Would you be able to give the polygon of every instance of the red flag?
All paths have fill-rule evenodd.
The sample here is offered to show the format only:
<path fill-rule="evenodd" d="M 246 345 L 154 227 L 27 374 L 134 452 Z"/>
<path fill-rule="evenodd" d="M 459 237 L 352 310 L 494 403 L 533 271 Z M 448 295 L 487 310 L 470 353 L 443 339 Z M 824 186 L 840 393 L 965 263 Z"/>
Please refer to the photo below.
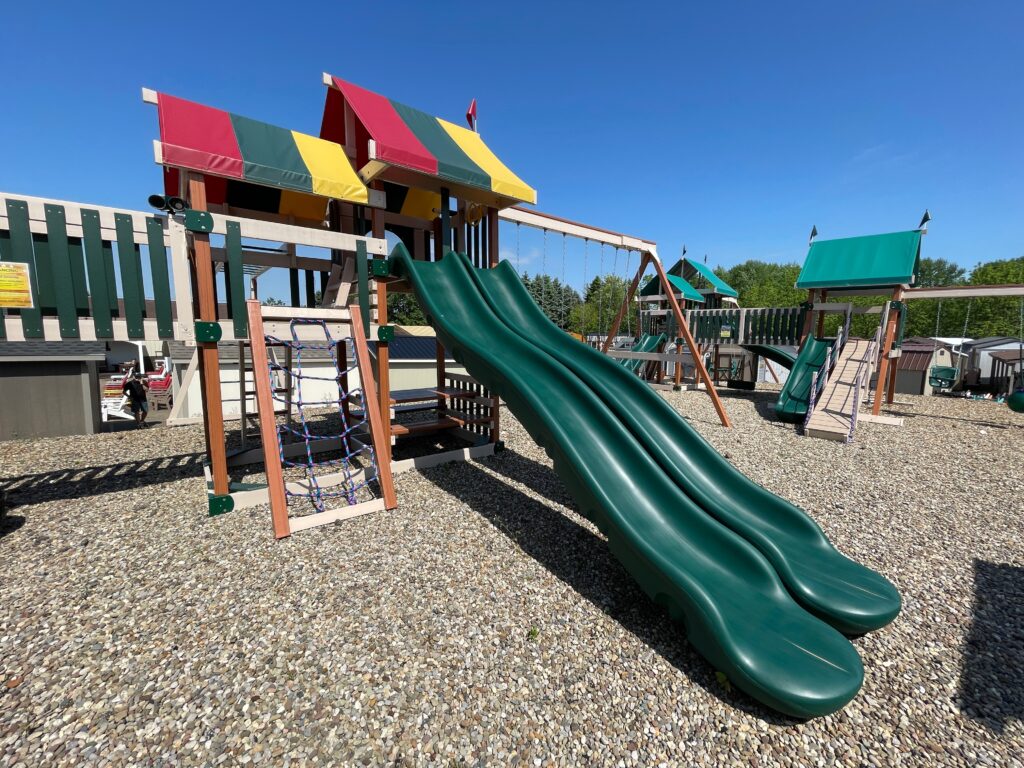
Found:
<path fill-rule="evenodd" d="M 477 115 L 477 106 L 476 99 L 473 98 L 466 112 L 466 120 L 472 130 L 476 131 Z"/>

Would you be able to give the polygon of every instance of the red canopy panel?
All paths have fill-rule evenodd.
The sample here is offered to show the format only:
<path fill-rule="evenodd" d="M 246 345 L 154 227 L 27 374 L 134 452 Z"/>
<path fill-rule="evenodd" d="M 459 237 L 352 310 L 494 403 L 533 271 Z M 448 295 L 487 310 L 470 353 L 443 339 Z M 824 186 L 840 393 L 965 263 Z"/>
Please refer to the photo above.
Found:
<path fill-rule="evenodd" d="M 376 142 L 376 157 L 383 161 L 436 176 L 438 172 L 438 161 L 416 136 L 402 118 L 397 114 L 391 101 L 385 97 L 334 77 L 334 84 L 367 132 Z M 344 110 L 329 107 L 325 112 L 321 137 L 344 137 Z M 339 120 L 343 121 L 340 126 L 335 123 Z"/>
<path fill-rule="evenodd" d="M 229 113 L 161 93 L 157 106 L 164 164 L 201 170 L 229 178 L 243 178 L 243 160 Z"/>

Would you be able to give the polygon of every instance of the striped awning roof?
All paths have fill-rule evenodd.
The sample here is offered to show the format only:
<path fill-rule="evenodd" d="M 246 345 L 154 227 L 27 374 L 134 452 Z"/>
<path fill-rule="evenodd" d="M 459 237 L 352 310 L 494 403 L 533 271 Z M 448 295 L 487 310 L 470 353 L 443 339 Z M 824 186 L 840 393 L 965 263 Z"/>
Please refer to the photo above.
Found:
<path fill-rule="evenodd" d="M 336 77 L 325 75 L 325 83 L 329 85 L 321 132 L 322 138 L 355 147 L 357 163 L 364 181 L 379 177 L 402 183 L 406 178 L 388 178 L 388 170 L 395 169 L 412 173 L 421 183 L 424 178 L 437 180 L 468 199 L 503 208 L 519 202 L 536 203 L 536 191 L 527 185 L 498 158 L 475 132 L 387 98 Z M 347 135 L 347 126 L 354 130 L 355 136 Z"/>
<path fill-rule="evenodd" d="M 665 273 L 670 284 L 675 288 L 675 292 L 682 295 L 685 300 L 702 303 L 706 302 L 704 296 L 699 292 L 688 282 L 683 278 L 670 273 Z M 660 281 L 652 278 L 640 292 L 641 297 L 655 295 L 663 295 L 663 290 Z"/>
<path fill-rule="evenodd" d="M 230 180 L 240 181 L 306 196 L 339 199 L 364 204 L 368 202 L 368 191 L 353 169 L 343 147 L 325 139 L 293 131 L 161 93 L 156 95 L 160 128 L 159 159 L 165 166 L 196 171 Z"/>

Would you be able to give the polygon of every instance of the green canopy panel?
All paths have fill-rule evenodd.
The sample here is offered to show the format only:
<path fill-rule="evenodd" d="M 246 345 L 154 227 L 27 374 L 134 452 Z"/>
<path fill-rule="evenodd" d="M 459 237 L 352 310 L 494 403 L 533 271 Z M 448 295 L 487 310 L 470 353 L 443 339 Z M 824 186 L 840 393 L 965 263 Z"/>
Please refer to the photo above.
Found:
<path fill-rule="evenodd" d="M 909 286 L 913 282 L 920 258 L 921 230 L 901 232 L 812 242 L 795 287 L 805 289 L 827 289 L 894 286 L 899 285 Z"/>
<path fill-rule="evenodd" d="M 718 276 L 706 265 L 689 258 L 684 259 L 687 266 L 709 282 L 712 288 L 714 293 L 734 298 L 738 298 L 738 292 L 730 286 Z"/>
<path fill-rule="evenodd" d="M 668 281 L 685 300 L 704 303 L 704 296 L 695 289 L 691 284 L 681 277 L 673 274 L 666 274 Z M 652 279 L 640 292 L 640 296 L 663 295 L 663 290 L 660 281 L 656 279 Z"/>

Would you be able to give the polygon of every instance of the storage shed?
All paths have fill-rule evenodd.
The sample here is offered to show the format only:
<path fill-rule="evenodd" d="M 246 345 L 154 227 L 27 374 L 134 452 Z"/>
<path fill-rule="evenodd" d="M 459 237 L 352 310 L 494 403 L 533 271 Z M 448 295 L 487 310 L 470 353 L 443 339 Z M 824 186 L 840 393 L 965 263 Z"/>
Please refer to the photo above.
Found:
<path fill-rule="evenodd" d="M 100 399 L 98 373 L 100 368 L 105 366 L 106 344 L 102 342 L 45 342 L 25 341 L 21 342 L 0 342 L 0 440 L 59 436 L 96 433 L 100 431 Z"/>

